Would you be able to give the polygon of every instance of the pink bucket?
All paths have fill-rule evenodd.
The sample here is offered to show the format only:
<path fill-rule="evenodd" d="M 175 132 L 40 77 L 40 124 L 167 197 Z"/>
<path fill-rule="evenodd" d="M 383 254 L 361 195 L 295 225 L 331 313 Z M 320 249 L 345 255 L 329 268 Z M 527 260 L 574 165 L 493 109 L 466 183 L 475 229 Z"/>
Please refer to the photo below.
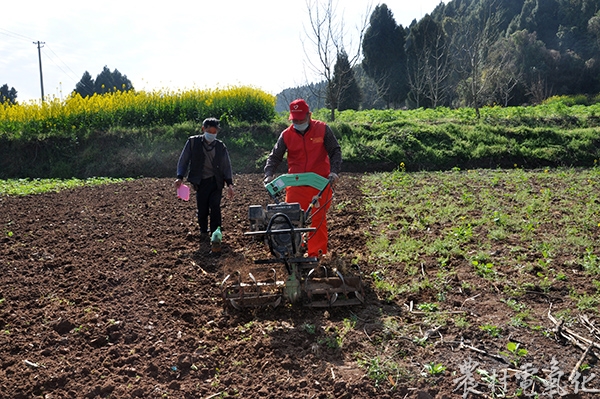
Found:
<path fill-rule="evenodd" d="M 190 190 L 189 186 L 185 185 L 186 184 L 182 184 L 178 187 L 177 192 L 177 197 L 185 201 L 188 201 L 190 196 Z"/>

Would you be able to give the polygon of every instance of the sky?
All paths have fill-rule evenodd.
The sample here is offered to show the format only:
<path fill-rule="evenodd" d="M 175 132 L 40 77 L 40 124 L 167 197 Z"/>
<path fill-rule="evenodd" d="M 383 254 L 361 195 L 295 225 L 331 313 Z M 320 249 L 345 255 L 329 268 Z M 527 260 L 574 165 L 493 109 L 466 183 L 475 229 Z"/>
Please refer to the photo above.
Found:
<path fill-rule="evenodd" d="M 18 102 L 38 101 L 41 97 L 39 41 L 44 92 L 45 97 L 64 99 L 70 93 L 87 70 L 94 80 L 106 65 L 112 72 L 116 69 L 129 79 L 136 90 L 176 92 L 182 90 L 224 88 L 243 85 L 258 88 L 275 95 L 285 89 L 319 81 L 315 48 L 310 33 L 309 3 L 313 5 L 318 0 L 202 0 L 198 1 L 178 0 L 151 2 L 105 0 L 96 2 L 76 0 L 21 0 L 2 5 L 2 22 L 0 26 L 0 84 L 16 89 Z M 378 3 L 386 3 L 397 23 L 405 27 L 434 10 L 441 0 L 390 0 L 383 2 L 364 0 L 333 0 L 336 19 L 344 22 L 345 33 L 343 43 L 349 56 L 359 50 L 359 29 Z"/>

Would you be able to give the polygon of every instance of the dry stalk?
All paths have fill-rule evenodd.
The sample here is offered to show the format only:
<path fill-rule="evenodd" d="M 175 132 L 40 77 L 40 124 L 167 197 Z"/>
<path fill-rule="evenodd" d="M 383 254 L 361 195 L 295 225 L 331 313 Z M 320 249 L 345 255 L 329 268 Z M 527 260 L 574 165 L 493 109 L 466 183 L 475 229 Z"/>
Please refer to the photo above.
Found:
<path fill-rule="evenodd" d="M 584 360 L 587 355 L 592 347 L 592 345 L 589 345 L 584 352 L 572 370 L 569 376 L 568 381 L 571 382 L 575 377 Z"/>
<path fill-rule="evenodd" d="M 552 321 L 555 326 L 554 330 L 556 335 L 565 339 L 584 351 L 577 364 L 576 364 L 569 377 L 569 381 L 571 381 L 587 355 L 591 352 L 597 359 L 600 354 L 592 349 L 600 349 L 600 344 L 596 343 L 597 336 L 596 335 L 597 328 L 592 324 L 586 316 L 580 316 L 580 320 L 588 329 L 593 335 L 592 339 L 587 338 L 580 335 L 571 329 L 565 326 L 563 319 L 559 322 L 556 318 L 552 316 L 551 312 L 552 304 L 548 311 L 548 318 Z"/>
<path fill-rule="evenodd" d="M 497 355 L 495 355 L 486 351 L 475 347 L 470 345 L 464 344 L 463 340 L 462 342 L 461 340 L 459 347 L 459 349 L 465 348 L 484 355 L 494 358 L 504 363 L 509 364 L 510 364 L 508 361 L 501 356 Z"/>

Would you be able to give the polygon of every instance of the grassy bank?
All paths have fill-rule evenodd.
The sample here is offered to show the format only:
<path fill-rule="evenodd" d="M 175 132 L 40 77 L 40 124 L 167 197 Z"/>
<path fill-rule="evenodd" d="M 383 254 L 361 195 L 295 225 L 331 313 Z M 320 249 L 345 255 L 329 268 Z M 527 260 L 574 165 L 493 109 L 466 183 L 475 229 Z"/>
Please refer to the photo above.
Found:
<path fill-rule="evenodd" d="M 600 104 L 567 106 L 566 101 L 560 99 L 535 107 L 487 108 L 481 109 L 481 118 L 477 118 L 474 109 L 456 109 L 380 110 L 346 111 L 337 114 L 335 122 L 329 122 L 341 144 L 345 171 L 391 171 L 403 164 L 407 171 L 495 168 L 593 167 L 600 158 Z M 53 125 L 53 119 L 25 119 L 21 128 L 4 120 L 1 125 L 4 131 L 0 133 L 0 178 L 40 177 L 83 178 L 94 176 L 128 177 L 133 176 L 164 177 L 173 175 L 178 156 L 188 136 L 199 133 L 201 117 L 197 112 L 191 119 L 174 106 L 167 107 L 160 103 L 144 108 L 140 106 L 108 116 L 102 114 L 88 124 L 82 122 L 73 129 Z M 220 137 L 229 148 L 235 172 L 240 173 L 261 172 L 266 157 L 280 133 L 288 124 L 287 114 L 262 116 L 259 122 L 253 116 L 253 111 L 246 105 L 243 112 L 216 110 L 224 121 Z M 155 115 L 162 107 L 182 117 L 166 124 L 166 116 L 148 119 L 149 109 Z M 329 110 L 318 110 L 313 115 L 314 119 L 328 120 Z M 132 122 L 123 123 L 123 114 Z M 31 126 L 36 126 L 40 129 L 36 134 Z M 97 120 L 108 124 L 99 126 Z"/>

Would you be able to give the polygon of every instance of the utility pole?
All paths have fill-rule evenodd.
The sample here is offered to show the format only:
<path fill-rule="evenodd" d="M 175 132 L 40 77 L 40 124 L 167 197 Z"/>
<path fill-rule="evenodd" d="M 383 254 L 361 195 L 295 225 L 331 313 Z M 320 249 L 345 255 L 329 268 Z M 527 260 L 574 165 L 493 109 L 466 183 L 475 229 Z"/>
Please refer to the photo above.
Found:
<path fill-rule="evenodd" d="M 45 44 L 45 42 L 44 42 L 36 41 L 38 42 L 33 42 L 33 44 L 37 44 L 38 52 L 39 64 L 40 76 L 41 94 L 41 98 L 43 104 L 44 98 L 44 94 L 43 77 L 42 70 L 41 51 L 41 45 Z"/>

